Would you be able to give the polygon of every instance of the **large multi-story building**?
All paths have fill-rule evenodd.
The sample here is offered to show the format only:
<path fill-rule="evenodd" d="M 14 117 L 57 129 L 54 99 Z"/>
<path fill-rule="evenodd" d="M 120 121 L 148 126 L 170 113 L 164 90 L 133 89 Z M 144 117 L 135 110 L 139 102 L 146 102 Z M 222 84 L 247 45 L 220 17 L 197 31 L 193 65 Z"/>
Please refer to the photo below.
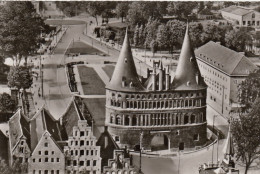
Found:
<path fill-rule="evenodd" d="M 235 110 L 239 106 L 238 91 L 238 85 L 252 72 L 257 68 L 249 59 L 242 54 L 229 49 L 217 43 L 211 41 L 196 50 L 195 53 L 200 70 L 201 73 L 205 80 L 205 81 L 208 86 L 207 103 L 211 106 L 217 111 L 227 117 L 229 113 Z"/>
<path fill-rule="evenodd" d="M 31 174 L 64 174 L 65 172 L 65 157 L 63 153 L 63 151 L 58 144 L 57 144 L 48 131 L 45 131 L 36 147 L 32 153 L 31 157 L 29 158 L 28 167 L 28 173 Z"/>
<path fill-rule="evenodd" d="M 93 134 L 92 127 L 88 126 L 87 120 L 78 120 L 78 125 L 73 127 L 73 135 L 68 137 L 68 145 L 64 147 L 64 150 L 66 154 L 67 165 L 66 166 L 66 173 L 77 173 L 86 172 L 90 174 L 101 174 L 101 166 L 100 147 L 96 145 L 96 138 Z"/>
<path fill-rule="evenodd" d="M 152 72 L 149 71 L 147 80 L 138 76 L 134 62 L 127 33 L 114 71 L 110 81 L 106 87 L 106 118 L 105 123 L 108 127 L 108 130 L 114 138 L 117 143 L 122 147 L 127 146 L 130 148 L 138 147 L 140 140 L 140 134 L 142 134 L 142 144 L 145 149 L 162 148 L 175 149 L 179 148 L 181 150 L 203 146 L 206 142 L 206 128 L 207 124 L 206 117 L 206 93 L 207 87 L 201 75 L 195 58 L 187 28 L 176 72 L 172 82 L 168 70 L 163 68 L 161 63 L 158 67 L 154 66 Z"/>
<path fill-rule="evenodd" d="M 238 6 L 232 5 L 234 6 L 230 6 L 221 10 L 222 17 L 235 25 L 240 26 L 252 26 L 259 27 L 260 25 L 260 13 L 252 9 L 246 8 L 247 7 Z"/>

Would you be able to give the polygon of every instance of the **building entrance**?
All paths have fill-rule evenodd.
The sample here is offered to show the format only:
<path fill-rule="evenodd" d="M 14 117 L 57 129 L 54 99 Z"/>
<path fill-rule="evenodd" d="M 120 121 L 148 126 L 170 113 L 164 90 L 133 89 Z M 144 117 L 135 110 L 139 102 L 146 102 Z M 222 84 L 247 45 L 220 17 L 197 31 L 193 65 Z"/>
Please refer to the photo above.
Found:
<path fill-rule="evenodd" d="M 165 150 L 169 148 L 169 141 L 168 137 L 164 134 L 163 134 L 158 133 L 154 135 L 151 141 L 151 149 L 152 151 L 161 150 Z"/>

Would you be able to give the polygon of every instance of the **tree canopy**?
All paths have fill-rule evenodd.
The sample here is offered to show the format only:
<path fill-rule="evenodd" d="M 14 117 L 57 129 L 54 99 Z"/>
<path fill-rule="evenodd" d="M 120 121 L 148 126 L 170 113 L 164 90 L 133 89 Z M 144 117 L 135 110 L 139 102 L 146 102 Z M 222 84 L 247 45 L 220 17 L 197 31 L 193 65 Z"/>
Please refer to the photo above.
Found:
<path fill-rule="evenodd" d="M 233 136 L 234 143 L 236 152 L 236 157 L 242 161 L 245 165 L 245 174 L 247 174 L 247 172 L 250 166 L 254 161 L 255 160 L 260 157 L 260 106 L 260 102 L 259 97 L 256 102 L 253 105 L 251 111 L 247 114 L 240 115 L 239 119 L 235 119 L 235 120 L 231 122 L 231 129 Z"/>
<path fill-rule="evenodd" d="M 2 53 L 6 57 L 13 57 L 16 61 L 16 65 L 19 65 L 22 58 L 25 58 L 25 61 L 27 61 L 27 57 L 36 51 L 40 46 L 40 40 L 41 40 L 40 36 L 41 30 L 44 30 L 45 26 L 44 22 L 36 12 L 32 3 L 28 1 L 13 2 L 10 1 L 0 8 L 0 49 Z"/>
<path fill-rule="evenodd" d="M 0 112 L 4 113 L 7 112 L 14 112 L 16 107 L 15 102 L 11 97 L 9 94 L 5 93 L 1 94 L 0 95 Z"/>
<path fill-rule="evenodd" d="M 121 22 L 123 22 L 124 17 L 128 16 L 127 15 L 127 14 L 129 7 L 129 2 L 119 2 L 116 7 L 116 11 L 115 9 L 118 18 L 119 16 L 121 18 Z"/>
<path fill-rule="evenodd" d="M 30 88 L 33 82 L 32 73 L 31 73 L 29 68 L 25 66 L 20 66 L 18 67 L 13 67 L 11 68 L 7 78 L 8 80 L 8 86 L 11 87 L 15 87 L 19 90 L 22 89 L 26 89 Z"/>

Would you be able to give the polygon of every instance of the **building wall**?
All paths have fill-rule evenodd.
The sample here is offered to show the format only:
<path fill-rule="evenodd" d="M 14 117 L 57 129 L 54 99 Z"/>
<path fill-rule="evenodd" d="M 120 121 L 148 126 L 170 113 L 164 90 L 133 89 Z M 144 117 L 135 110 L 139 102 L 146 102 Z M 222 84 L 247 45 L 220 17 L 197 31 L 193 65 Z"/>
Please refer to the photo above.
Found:
<path fill-rule="evenodd" d="M 92 128 L 88 125 L 86 120 L 81 120 L 79 121 L 78 122 L 78 126 L 74 126 L 73 129 L 73 136 L 69 137 L 68 142 L 68 146 L 64 146 L 64 150 L 67 155 L 66 156 L 67 163 L 66 169 L 66 173 L 79 173 L 84 171 L 88 171 L 91 174 L 100 174 L 101 172 L 101 164 L 100 151 L 100 147 L 96 145 L 96 137 L 93 135 Z"/>
<path fill-rule="evenodd" d="M 63 174 L 65 171 L 65 158 L 63 153 L 56 144 L 52 138 L 51 138 L 49 133 L 45 133 L 34 150 L 31 157 L 30 156 L 29 162 L 28 173 L 31 174 L 47 174 L 45 173 L 52 174 Z"/>
<path fill-rule="evenodd" d="M 128 146 L 130 149 L 139 144 L 139 139 L 141 131 L 144 131 L 144 147 L 147 149 L 151 149 L 151 142 L 155 134 L 160 134 L 163 132 L 167 137 L 171 145 L 170 148 L 177 148 L 180 142 L 184 142 L 186 148 L 194 148 L 197 146 L 201 146 L 206 143 L 206 89 L 193 91 L 169 91 L 138 93 L 133 93 L 119 92 L 107 90 L 106 113 L 106 124 L 109 128 L 108 129 L 115 140 L 121 147 Z M 181 129 L 182 134 L 179 135 L 179 139 L 172 135 L 170 135 Z M 194 134 L 199 134 L 200 139 L 198 141 L 194 142 L 193 138 Z"/>
<path fill-rule="evenodd" d="M 227 20 L 231 22 L 241 26 L 243 24 L 242 21 L 242 16 L 233 14 L 228 12 L 222 11 L 221 10 L 222 17 Z"/>
<path fill-rule="evenodd" d="M 30 156 L 30 154 L 31 152 L 29 147 L 27 143 L 25 138 L 23 137 L 22 137 L 15 148 L 15 149 L 11 151 L 11 155 L 10 164 L 12 164 L 15 160 L 15 159 L 19 158 L 22 162 L 27 162 Z"/>
<path fill-rule="evenodd" d="M 253 11 L 247 14 L 242 17 L 243 23 L 243 25 L 252 26 L 260 26 L 260 13 L 258 13 Z"/>

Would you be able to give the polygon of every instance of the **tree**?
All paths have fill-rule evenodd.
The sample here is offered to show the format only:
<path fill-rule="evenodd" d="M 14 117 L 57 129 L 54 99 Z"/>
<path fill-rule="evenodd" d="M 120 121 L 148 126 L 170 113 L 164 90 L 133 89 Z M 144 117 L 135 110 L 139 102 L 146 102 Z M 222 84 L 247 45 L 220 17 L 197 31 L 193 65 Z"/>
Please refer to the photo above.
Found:
<path fill-rule="evenodd" d="M 211 41 L 211 40 L 216 42 L 217 41 L 222 43 L 223 44 L 225 42 L 224 37 L 225 39 L 226 28 L 222 27 L 219 26 L 211 22 L 209 22 L 209 24 L 208 22 L 204 28 L 203 27 L 203 32 L 201 36 L 201 40 L 203 44 L 207 43 L 207 42 Z"/>
<path fill-rule="evenodd" d="M 189 23 L 189 34 L 194 48 L 197 48 L 202 45 L 201 35 L 203 32 L 203 27 L 201 23 L 193 22 L 194 23 Z"/>
<path fill-rule="evenodd" d="M 96 23 L 98 26 L 98 21 L 97 17 L 102 14 L 102 13 L 105 8 L 103 2 L 99 1 L 94 1 L 96 2 L 89 2 L 87 5 L 87 12 L 96 19 Z"/>
<path fill-rule="evenodd" d="M 238 87 L 239 91 L 239 96 L 238 94 L 239 101 L 243 107 L 242 108 L 242 112 L 250 112 L 251 109 L 254 104 L 255 101 L 259 98 L 260 94 L 260 70 L 256 70 L 255 72 L 251 72 L 247 78 L 243 81 L 241 83 Z"/>
<path fill-rule="evenodd" d="M 235 120 L 231 122 L 231 129 L 233 137 L 236 153 L 236 155 L 237 159 L 241 159 L 241 160 L 245 165 L 245 174 L 247 174 L 248 170 L 251 165 L 256 159 L 260 157 L 260 106 L 260 102 L 259 97 L 258 97 L 251 110 L 248 114 L 240 115 L 239 119 L 235 119 Z"/>
<path fill-rule="evenodd" d="M 40 43 L 41 37 L 40 39 L 41 30 L 44 30 L 45 26 L 44 22 L 36 12 L 34 7 L 31 2 L 27 1 L 12 2 L 10 1 L 0 8 L 0 49 L 2 53 L 3 53 L 5 57 L 12 57 L 15 61 L 17 66 L 19 66 L 21 59 L 24 58 L 25 60 L 25 65 L 27 65 L 27 57 L 33 54 L 40 47 Z"/>
<path fill-rule="evenodd" d="M 153 20 L 152 18 L 149 18 L 147 25 L 146 23 L 145 31 L 146 35 L 145 40 L 145 45 L 150 46 L 150 44 L 152 40 L 156 40 L 156 36 L 158 27 L 160 24 L 161 23 L 157 20 Z"/>
<path fill-rule="evenodd" d="M 144 45 L 145 43 L 145 38 L 146 38 L 144 26 L 142 24 L 139 28 L 138 35 L 139 33 L 138 42 L 139 40 L 139 45 Z"/>
<path fill-rule="evenodd" d="M 229 30 L 225 35 L 225 46 L 226 46 L 231 49 L 236 51 L 241 52 L 245 51 L 245 48 L 246 44 L 251 42 L 252 41 L 251 37 L 248 33 L 248 32 L 241 30 L 235 31 L 237 30 Z"/>
<path fill-rule="evenodd" d="M 128 9 L 129 9 L 129 2 L 119 2 L 116 7 L 116 11 L 117 17 L 121 17 L 121 22 L 123 22 L 124 17 L 126 17 Z"/>
<path fill-rule="evenodd" d="M 138 46 L 139 42 L 139 29 L 138 25 L 136 25 L 134 33 L 134 45 L 137 46 Z"/>
<path fill-rule="evenodd" d="M 132 27 L 134 27 L 138 24 L 139 25 L 145 25 L 147 22 L 149 18 L 155 19 L 159 19 L 163 16 L 162 15 L 157 7 L 157 3 L 156 2 L 152 2 L 140 1 L 138 2 L 134 2 L 129 5 L 129 11 L 128 9 L 127 19 Z"/>
<path fill-rule="evenodd" d="M 167 43 L 168 39 L 167 34 L 168 32 L 165 24 L 162 24 L 158 26 L 158 28 L 156 36 L 156 40 L 158 44 L 158 46 L 160 49 L 167 48 Z"/>
<path fill-rule="evenodd" d="M 29 68 L 25 66 L 21 66 L 17 67 L 13 67 L 11 68 L 7 78 L 8 80 L 8 86 L 11 87 L 15 87 L 19 90 L 18 91 L 21 89 L 26 89 L 30 88 L 33 82 L 32 73 L 31 73 Z"/>
<path fill-rule="evenodd" d="M 9 112 L 14 112 L 16 108 L 15 101 L 13 100 L 9 94 L 5 93 L 1 94 L 0 95 L 0 112 L 4 113 Z"/>
<path fill-rule="evenodd" d="M 169 49 L 169 52 L 172 53 L 174 48 L 178 48 L 180 47 L 183 40 L 185 30 L 185 26 L 186 26 L 184 22 L 177 20 L 170 20 L 172 21 L 168 21 L 166 25 L 167 29 L 167 45 Z"/>
<path fill-rule="evenodd" d="M 184 2 L 178 1 L 180 2 L 169 2 L 167 8 L 168 14 L 171 15 L 177 16 L 177 17 L 181 19 L 182 18 L 187 19 L 188 17 L 192 12 L 192 10 L 198 6 L 198 2 Z"/>

